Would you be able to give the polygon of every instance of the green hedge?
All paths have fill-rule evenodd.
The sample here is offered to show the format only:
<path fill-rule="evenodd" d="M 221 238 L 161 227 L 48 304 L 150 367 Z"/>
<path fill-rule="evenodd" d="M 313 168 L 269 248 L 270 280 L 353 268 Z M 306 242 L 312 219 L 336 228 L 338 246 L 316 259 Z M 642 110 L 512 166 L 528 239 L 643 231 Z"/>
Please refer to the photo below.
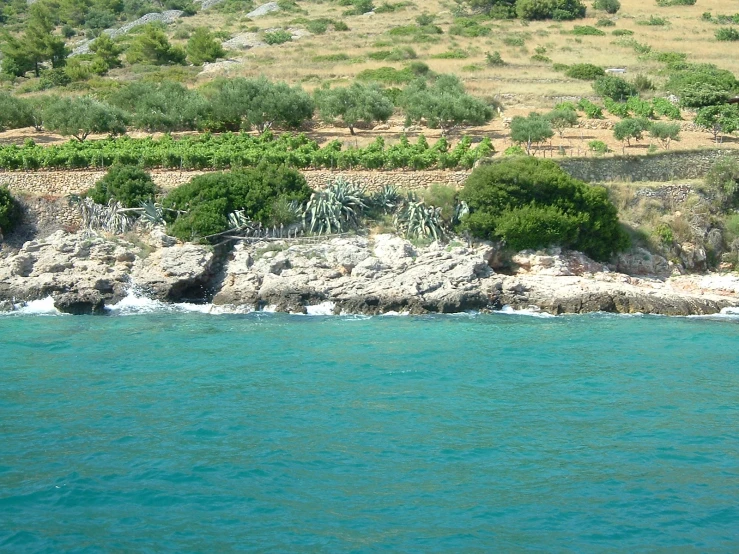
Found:
<path fill-rule="evenodd" d="M 18 203 L 11 194 L 7 187 L 2 186 L 0 189 L 0 235 L 8 233 L 13 230 L 19 221 L 21 213 Z"/>
<path fill-rule="evenodd" d="M 513 249 L 541 248 L 556 245 L 579 250 L 598 260 L 607 260 L 614 253 L 628 246 L 628 237 L 620 227 L 616 208 L 609 200 L 605 188 L 588 185 L 569 176 L 553 161 L 527 157 L 504 158 L 499 162 L 477 168 L 468 179 L 461 194 L 461 199 L 467 202 L 472 212 L 463 223 L 474 236 L 486 239 L 502 239 Z"/>
<path fill-rule="evenodd" d="M 414 144 L 404 137 L 397 143 L 387 147 L 381 137 L 365 148 L 344 148 L 341 142 L 334 140 L 322 147 L 302 134 L 297 135 L 287 134 L 276 137 L 268 132 L 259 137 L 243 133 L 207 134 L 176 140 L 169 136 L 156 140 L 151 138 L 137 139 L 125 137 L 95 141 L 70 141 L 61 145 L 42 147 L 28 140 L 23 147 L 13 145 L 0 147 L 0 169 L 13 170 L 107 168 L 114 164 L 137 165 L 143 168 L 183 169 L 187 170 L 256 167 L 261 161 L 302 169 L 310 168 L 347 169 L 442 169 L 471 168 L 477 160 L 491 155 L 494 151 L 491 141 L 486 138 L 473 148 L 470 138 L 464 137 L 453 147 L 444 137 L 430 146 L 422 134 Z"/>

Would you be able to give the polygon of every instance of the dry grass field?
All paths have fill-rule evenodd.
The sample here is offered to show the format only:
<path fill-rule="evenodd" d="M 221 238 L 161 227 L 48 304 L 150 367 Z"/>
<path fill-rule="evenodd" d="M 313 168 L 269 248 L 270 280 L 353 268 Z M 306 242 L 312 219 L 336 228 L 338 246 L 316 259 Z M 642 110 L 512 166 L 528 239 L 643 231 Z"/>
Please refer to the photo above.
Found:
<path fill-rule="evenodd" d="M 228 51 L 230 62 L 213 64 L 202 71 L 195 68 L 177 68 L 177 78 L 194 87 L 220 76 L 263 76 L 303 86 L 308 91 L 324 85 L 350 83 L 361 71 L 389 66 L 400 70 L 412 61 L 424 62 L 436 73 L 454 73 L 462 79 L 470 93 L 502 102 L 504 112 L 487 126 L 456 130 L 474 136 L 489 136 L 498 151 L 510 146 L 505 118 L 550 109 L 559 101 L 587 96 L 595 101 L 590 82 L 567 78 L 554 64 L 593 63 L 608 68 L 624 68 L 628 79 L 640 74 L 650 77 L 657 89 L 644 96 L 665 95 L 660 89 L 666 78 L 663 64 L 636 51 L 633 44 L 648 45 L 652 52 L 677 52 L 686 54 L 688 62 L 711 63 L 739 75 L 739 59 L 736 43 L 716 41 L 714 33 L 720 26 L 702 18 L 703 12 L 728 15 L 739 12 L 737 0 L 700 0 L 693 6 L 659 7 L 655 0 L 622 0 L 622 9 L 614 16 L 594 11 L 588 3 L 588 18 L 567 22 L 510 20 L 480 20 L 480 24 L 492 29 L 487 36 L 467 37 L 449 33 L 455 22 L 455 2 L 433 0 L 389 1 L 406 6 L 389 13 L 377 13 L 371 16 L 342 16 L 344 8 L 335 2 L 299 1 L 297 11 L 283 11 L 253 20 L 239 14 L 223 14 L 209 10 L 178 21 L 167 30 L 174 43 L 184 44 L 188 32 L 201 25 L 231 36 L 274 28 L 304 28 L 306 19 L 328 18 L 345 21 L 351 30 L 310 35 L 279 45 Z M 645 153 L 651 145 L 648 138 L 627 148 L 614 139 L 607 122 L 594 125 L 584 119 L 582 127 L 567 130 L 562 138 L 557 135 L 538 155 L 586 155 L 589 140 L 605 141 L 614 153 Z M 391 140 L 403 132 L 403 119 L 399 116 L 391 120 L 389 130 L 361 130 L 355 138 L 345 129 L 314 124 L 308 133 L 321 141 L 337 138 L 362 146 L 381 134 Z M 708 133 L 695 130 L 690 122 L 694 114 L 685 111 L 681 142 L 673 143 L 672 149 L 712 147 L 714 138 Z M 415 25 L 415 18 L 426 12 L 444 33 L 424 36 L 392 34 L 394 28 Z M 615 25 L 598 27 L 606 36 L 576 36 L 571 33 L 574 26 L 591 25 L 607 17 Z M 372 53 L 408 47 L 413 58 L 402 61 L 375 60 Z M 0 142 L 14 142 L 36 134 L 26 130 L 0 133 Z M 122 81 L 141 78 L 129 68 L 112 71 L 110 77 Z M 486 53 L 498 51 L 507 65 L 491 67 L 486 61 Z M 739 139 L 734 137 L 724 140 L 724 147 L 739 147 Z M 664 25 L 645 25 L 652 16 L 665 19 Z M 530 59 L 538 53 L 552 60 L 543 62 Z M 440 135 L 435 129 L 422 130 L 430 138 Z M 615 30 L 634 32 L 629 36 L 613 36 Z M 46 135 L 45 141 L 57 139 Z"/>

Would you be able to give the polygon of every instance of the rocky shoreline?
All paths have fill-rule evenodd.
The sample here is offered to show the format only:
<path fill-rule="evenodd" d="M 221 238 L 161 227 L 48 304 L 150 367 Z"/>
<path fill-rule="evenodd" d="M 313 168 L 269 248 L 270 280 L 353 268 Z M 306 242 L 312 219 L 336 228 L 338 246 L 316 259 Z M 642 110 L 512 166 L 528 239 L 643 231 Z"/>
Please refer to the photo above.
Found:
<path fill-rule="evenodd" d="M 509 306 L 516 310 L 532 309 L 554 314 L 600 312 L 657 314 L 677 316 L 708 315 L 739 306 L 739 274 L 681 275 L 664 260 L 641 249 L 620 257 L 613 266 L 596 263 L 578 252 L 523 252 L 506 261 L 495 244 L 470 246 L 455 242 L 418 247 L 395 235 L 356 236 L 288 241 L 241 242 L 214 247 L 178 243 L 158 229 L 131 242 L 115 237 L 58 231 L 43 240 L 27 241 L 18 252 L 0 258 L 0 311 L 11 311 L 26 302 L 52 297 L 57 310 L 74 314 L 102 314 L 134 290 L 139 294 L 159 301 L 206 303 L 238 309 L 305 313 L 310 306 L 328 304 L 334 313 L 379 314 L 396 311 L 414 314 L 496 310 Z"/>

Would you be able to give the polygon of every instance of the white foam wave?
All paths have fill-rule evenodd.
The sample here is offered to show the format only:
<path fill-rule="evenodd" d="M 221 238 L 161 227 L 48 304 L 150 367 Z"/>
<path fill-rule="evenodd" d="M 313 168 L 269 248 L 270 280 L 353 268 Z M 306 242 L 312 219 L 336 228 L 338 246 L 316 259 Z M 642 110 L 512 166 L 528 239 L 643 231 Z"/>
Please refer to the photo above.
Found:
<path fill-rule="evenodd" d="M 21 315 L 61 315 L 61 312 L 54 306 L 54 300 L 51 296 L 45 297 L 47 298 L 32 301 L 22 304 L 16 305 L 16 312 L 9 312 Z"/>
<path fill-rule="evenodd" d="M 515 309 L 509 305 L 505 305 L 498 311 L 494 313 L 509 315 L 516 315 L 533 317 L 549 319 L 547 318 L 555 318 L 556 316 L 540 310 L 538 307 L 532 306 L 526 309 Z"/>
<path fill-rule="evenodd" d="M 306 306 L 306 311 L 307 315 L 318 316 L 323 316 L 334 315 L 335 303 L 331 302 L 324 302 L 319 304 L 310 306 Z"/>
<path fill-rule="evenodd" d="M 145 297 L 134 290 L 130 290 L 126 296 L 117 303 L 106 307 L 106 310 L 113 315 L 137 315 L 164 312 L 185 312 L 211 314 L 215 315 L 248 313 L 254 310 L 244 306 L 216 306 L 212 304 L 172 303 L 167 303 Z"/>

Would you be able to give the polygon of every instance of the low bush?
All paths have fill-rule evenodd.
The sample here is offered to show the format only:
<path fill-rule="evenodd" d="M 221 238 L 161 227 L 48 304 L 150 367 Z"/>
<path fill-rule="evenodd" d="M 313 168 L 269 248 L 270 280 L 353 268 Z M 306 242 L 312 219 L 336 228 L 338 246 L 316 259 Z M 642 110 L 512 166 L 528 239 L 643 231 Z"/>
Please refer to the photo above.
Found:
<path fill-rule="evenodd" d="M 295 170 L 263 162 L 256 168 L 226 172 L 209 173 L 193 178 L 190 182 L 171 191 L 163 200 L 162 204 L 166 209 L 184 212 L 175 218 L 170 211 L 168 232 L 181 240 L 190 240 L 209 236 L 228 230 L 230 226 L 228 220 L 230 214 L 240 210 L 246 218 L 267 225 L 271 223 L 275 206 L 279 202 L 304 202 L 310 197 L 311 191 L 302 175 Z"/>
<path fill-rule="evenodd" d="M 583 36 L 605 36 L 606 34 L 605 32 L 595 27 L 591 26 L 579 26 L 575 25 L 572 31 L 572 35 Z"/>
<path fill-rule="evenodd" d="M 604 11 L 609 14 L 615 14 L 620 10 L 621 6 L 619 0 L 595 0 L 593 3 L 593 8 L 596 10 L 600 10 Z"/>
<path fill-rule="evenodd" d="M 721 28 L 715 31 L 716 40 L 721 41 L 739 41 L 739 32 L 736 28 L 730 27 L 724 27 L 726 28 Z"/>
<path fill-rule="evenodd" d="M 571 78 L 583 80 L 594 80 L 601 76 L 605 76 L 605 72 L 602 67 L 587 63 L 579 63 L 571 66 L 565 71 L 565 75 Z"/>
<path fill-rule="evenodd" d="M 739 202 L 739 160 L 730 156 L 726 156 L 714 162 L 705 178 L 706 185 L 717 193 L 722 204 L 727 207 L 736 206 Z"/>
<path fill-rule="evenodd" d="M 2 235 L 11 232 L 20 220 L 21 211 L 17 202 L 10 192 L 8 188 L 4 186 L 0 186 L 0 240 L 2 239 Z"/>
<path fill-rule="evenodd" d="M 588 142 L 588 147 L 592 152 L 596 154 L 601 155 L 608 153 L 609 149 L 606 143 L 602 141 L 598 140 L 593 140 Z"/>
<path fill-rule="evenodd" d="M 651 15 L 649 19 L 645 20 L 637 21 L 637 25 L 654 26 L 664 26 L 668 24 L 668 21 L 664 18 L 652 15 Z"/>
<path fill-rule="evenodd" d="M 112 166 L 102 178 L 90 189 L 84 194 L 99 204 L 107 204 L 112 198 L 127 208 L 137 208 L 143 202 L 152 200 L 158 192 L 158 188 L 154 183 L 149 173 L 136 166 L 117 164 Z"/>
<path fill-rule="evenodd" d="M 617 101 L 622 101 L 627 99 L 628 97 L 637 95 L 637 90 L 633 85 L 620 77 L 610 76 L 605 76 L 597 78 L 592 86 L 596 94 L 605 98 L 610 98 Z"/>
<path fill-rule="evenodd" d="M 466 228 L 475 236 L 489 240 L 502 239 L 512 249 L 539 248 L 557 245 L 582 251 L 598 260 L 607 260 L 614 253 L 628 247 L 628 238 L 619 225 L 616 207 L 609 201 L 606 189 L 588 185 L 569 176 L 554 161 L 520 156 L 503 159 L 499 162 L 477 168 L 467 180 L 460 196 L 469 205 L 471 212 L 463 221 Z"/>
<path fill-rule="evenodd" d="M 486 63 L 491 66 L 503 66 L 507 64 L 502 58 L 498 50 L 491 53 L 487 52 L 486 55 Z"/>
<path fill-rule="evenodd" d="M 654 98 L 652 101 L 654 112 L 657 116 L 664 116 L 670 119 L 677 120 L 682 119 L 679 107 L 674 104 L 665 98 Z"/>
<path fill-rule="evenodd" d="M 292 41 L 292 33 L 283 29 L 279 29 L 271 32 L 265 32 L 263 38 L 264 42 L 269 45 L 277 45 Z"/>
<path fill-rule="evenodd" d="M 596 27 L 613 27 L 616 25 L 614 21 L 610 19 L 602 18 L 603 19 L 598 19 L 596 23 Z"/>
<path fill-rule="evenodd" d="M 655 89 L 654 82 L 646 76 L 642 74 L 637 74 L 632 81 L 634 88 L 639 92 L 643 92 L 650 91 Z"/>
<path fill-rule="evenodd" d="M 583 98 L 578 103 L 578 108 L 585 112 L 586 116 L 590 119 L 603 119 L 603 115 L 602 108 L 587 99 Z"/>
<path fill-rule="evenodd" d="M 631 30 L 625 29 L 617 29 L 610 33 L 614 36 L 630 36 L 634 34 L 635 33 Z"/>

